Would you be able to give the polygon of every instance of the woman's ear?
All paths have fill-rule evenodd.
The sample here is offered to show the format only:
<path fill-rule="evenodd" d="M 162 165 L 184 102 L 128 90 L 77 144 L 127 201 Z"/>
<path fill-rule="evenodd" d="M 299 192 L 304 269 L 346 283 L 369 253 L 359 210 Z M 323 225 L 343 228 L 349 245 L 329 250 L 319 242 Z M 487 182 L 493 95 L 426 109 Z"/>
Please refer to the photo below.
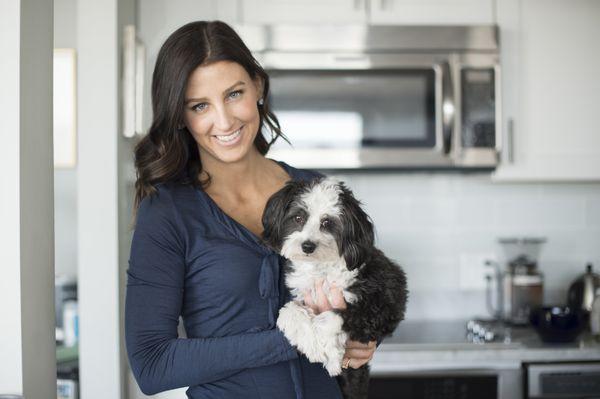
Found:
<path fill-rule="evenodd" d="M 256 78 L 252 80 L 256 89 L 257 97 L 257 102 L 258 100 L 263 99 L 264 91 L 264 84 L 262 79 L 260 76 L 256 76 Z"/>

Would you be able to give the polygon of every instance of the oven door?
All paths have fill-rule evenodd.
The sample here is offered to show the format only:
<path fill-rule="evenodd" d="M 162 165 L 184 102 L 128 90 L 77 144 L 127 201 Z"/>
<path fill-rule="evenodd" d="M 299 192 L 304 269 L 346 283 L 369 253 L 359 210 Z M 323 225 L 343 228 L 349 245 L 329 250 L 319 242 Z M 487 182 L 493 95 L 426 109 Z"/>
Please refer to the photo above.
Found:
<path fill-rule="evenodd" d="M 282 140 L 273 146 L 269 156 L 289 162 L 298 167 L 323 169 L 451 166 L 452 160 L 450 156 L 454 125 L 454 95 L 450 67 L 444 55 L 408 54 L 387 54 L 267 53 L 257 57 L 270 76 L 270 87 L 272 108 L 292 146 Z"/>
<path fill-rule="evenodd" d="M 525 365 L 527 372 L 527 386 L 528 398 L 596 398 L 600 397 L 600 363 L 596 362 L 583 362 L 579 363 L 530 363 Z"/>
<path fill-rule="evenodd" d="M 446 369 L 433 367 L 427 369 L 398 372 L 379 372 L 373 370 L 369 385 L 369 399 L 398 399 L 402 398 L 425 399 L 454 399 L 458 398 L 467 399 L 523 399 L 521 371 L 520 364 L 513 367 L 507 368 L 492 366 L 484 366 L 480 368 L 473 366 L 469 366 L 464 368 L 454 367 Z"/>

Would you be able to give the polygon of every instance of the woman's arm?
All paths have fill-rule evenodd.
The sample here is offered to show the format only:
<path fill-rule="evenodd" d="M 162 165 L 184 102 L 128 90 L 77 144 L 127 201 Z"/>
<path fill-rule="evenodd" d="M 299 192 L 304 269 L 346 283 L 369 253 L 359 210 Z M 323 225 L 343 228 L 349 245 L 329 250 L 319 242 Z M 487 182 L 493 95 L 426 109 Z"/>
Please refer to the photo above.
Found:
<path fill-rule="evenodd" d="M 125 314 L 126 345 L 132 371 L 142 391 L 146 394 L 153 394 L 166 390 L 206 383 L 228 377 L 246 368 L 263 366 L 295 358 L 297 353 L 278 329 L 218 338 L 178 338 L 177 328 L 183 302 L 185 267 L 185 236 L 168 192 L 162 191 L 151 202 L 148 198 L 141 202 L 133 239 L 129 264 Z"/>

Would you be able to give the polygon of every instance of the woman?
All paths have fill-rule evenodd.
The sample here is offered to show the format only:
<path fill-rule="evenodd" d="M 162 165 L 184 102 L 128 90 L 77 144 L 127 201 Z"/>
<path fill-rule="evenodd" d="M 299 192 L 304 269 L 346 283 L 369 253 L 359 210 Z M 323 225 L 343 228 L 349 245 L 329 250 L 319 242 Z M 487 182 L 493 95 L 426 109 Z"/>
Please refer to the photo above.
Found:
<path fill-rule="evenodd" d="M 129 263 L 125 321 L 127 350 L 133 372 L 143 392 L 149 394 L 185 386 L 189 398 L 337 398 L 341 395 L 335 379 L 330 378 L 320 364 L 312 364 L 292 347 L 275 325 L 279 309 L 287 300 L 288 295 L 280 275 L 280 257 L 261 243 L 261 217 L 267 199 L 291 179 L 309 179 L 318 175 L 314 172 L 295 169 L 284 163 L 270 160 L 265 155 L 273 141 L 282 135 L 276 118 L 269 110 L 269 78 L 242 41 L 228 25 L 218 22 L 192 22 L 177 30 L 166 41 L 159 52 L 152 83 L 153 121 L 151 128 L 135 149 L 137 175 L 135 204 L 137 219 Z M 348 341 L 344 366 L 359 367 L 371 359 L 375 345 Z M 307 295 L 307 303 L 316 313 L 345 306 L 341 292 L 336 292 L 329 304 L 321 287 L 316 287 L 318 300 L 314 303 Z M 178 338 L 177 326 L 182 315 L 188 339 Z M 261 133 L 265 125 L 273 134 L 268 142 Z"/>

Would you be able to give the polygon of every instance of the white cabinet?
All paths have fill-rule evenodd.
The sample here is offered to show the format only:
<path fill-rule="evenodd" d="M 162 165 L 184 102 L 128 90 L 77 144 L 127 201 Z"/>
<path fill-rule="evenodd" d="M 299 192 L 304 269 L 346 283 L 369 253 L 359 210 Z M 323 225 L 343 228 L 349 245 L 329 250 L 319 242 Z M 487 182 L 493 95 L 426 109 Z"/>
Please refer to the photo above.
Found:
<path fill-rule="evenodd" d="M 495 23 L 494 0 L 370 0 L 369 4 L 370 18 L 370 23 L 376 25 L 433 25 L 488 24 Z"/>
<path fill-rule="evenodd" d="M 600 1 L 594 0 L 498 0 L 498 17 L 501 33 L 503 84 L 503 117 L 505 148 L 501 165 L 493 176 L 495 180 L 518 181 L 563 181 L 600 180 L 600 125 L 597 120 L 600 115 L 600 47 L 597 41 L 600 36 Z M 509 121 L 513 121 L 512 144 L 510 138 Z M 512 163 L 509 157 L 512 148 Z"/>
<path fill-rule="evenodd" d="M 254 23 L 267 23 L 271 24 L 296 23 L 307 23 L 311 24 L 332 23 L 367 23 L 367 12 L 368 0 L 305 0 L 301 1 L 293 0 L 244 0 L 240 2 L 241 12 L 239 16 L 240 22 L 249 24 Z"/>
<path fill-rule="evenodd" d="M 349 23 L 383 25 L 420 25 L 485 24 L 495 23 L 494 0 L 305 0 L 301 1 L 293 0 L 243 0 L 235 2 L 234 0 L 221 0 L 218 7 L 226 10 L 226 19 L 232 22 L 252 24 L 267 23 L 271 24 L 300 23 L 318 24 L 325 23 Z"/>

